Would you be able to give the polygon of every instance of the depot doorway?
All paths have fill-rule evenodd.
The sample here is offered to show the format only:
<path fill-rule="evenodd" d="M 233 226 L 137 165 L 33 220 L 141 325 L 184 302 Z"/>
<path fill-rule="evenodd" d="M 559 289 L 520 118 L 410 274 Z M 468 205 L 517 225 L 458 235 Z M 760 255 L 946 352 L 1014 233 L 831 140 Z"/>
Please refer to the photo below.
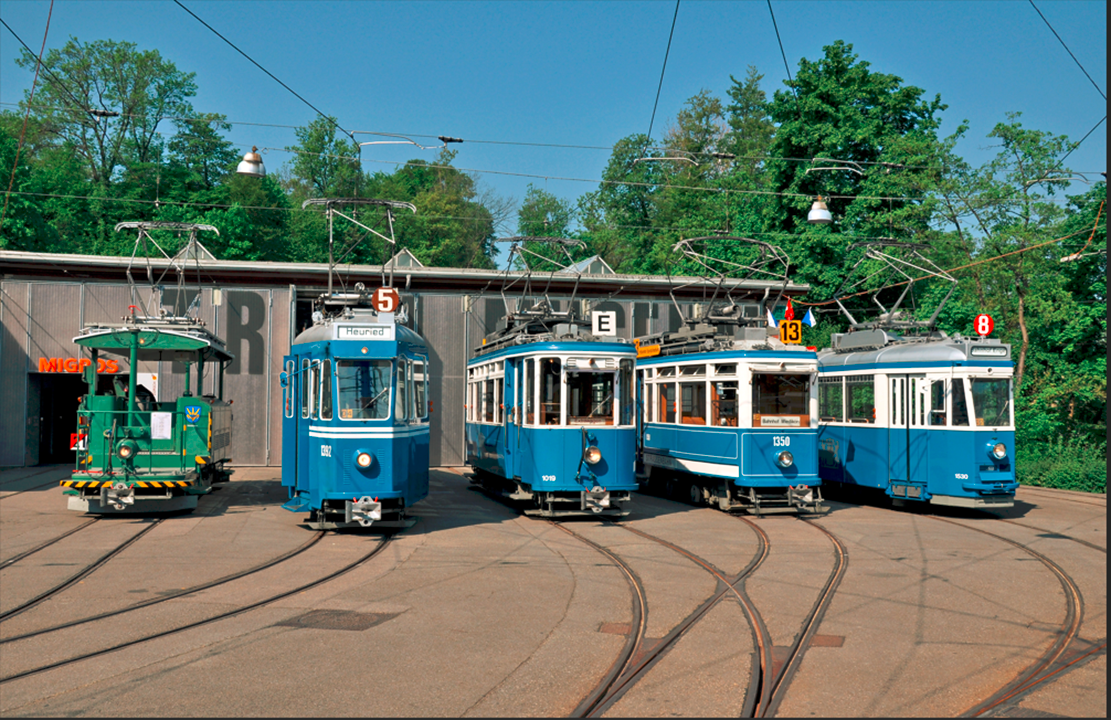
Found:
<path fill-rule="evenodd" d="M 36 390 L 38 398 L 39 442 L 38 465 L 74 463 L 76 459 L 75 452 L 70 449 L 71 434 L 77 432 L 77 413 L 80 397 L 87 392 L 87 386 L 79 374 L 51 374 L 43 373 L 32 376 L 30 391 L 31 395 L 29 406 L 33 409 Z"/>

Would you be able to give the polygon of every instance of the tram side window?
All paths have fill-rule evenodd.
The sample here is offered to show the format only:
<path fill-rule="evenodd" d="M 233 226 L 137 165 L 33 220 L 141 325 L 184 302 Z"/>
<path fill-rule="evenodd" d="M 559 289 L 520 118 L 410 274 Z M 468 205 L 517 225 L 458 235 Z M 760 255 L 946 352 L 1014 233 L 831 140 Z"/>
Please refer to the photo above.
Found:
<path fill-rule="evenodd" d="M 754 373 L 752 381 L 753 393 L 753 427 L 809 427 L 809 375 L 787 374 Z"/>
<path fill-rule="evenodd" d="M 968 426 L 969 422 L 969 418 L 965 393 L 964 379 L 954 379 L 952 382 L 952 404 L 953 426 Z"/>
<path fill-rule="evenodd" d="M 286 362 L 285 369 L 287 379 L 287 383 L 284 389 L 284 416 L 288 418 L 293 417 L 294 407 L 295 369 L 295 365 L 294 361 L 290 360 Z"/>
<path fill-rule="evenodd" d="M 428 382 L 426 372 L 427 360 L 422 357 L 413 363 L 413 384 L 415 400 L 416 414 L 415 416 L 423 420 L 428 418 L 428 405 L 427 398 Z"/>
<path fill-rule="evenodd" d="M 635 412 L 634 393 L 634 372 L 633 368 L 634 364 L 632 360 L 621 360 L 619 368 L 619 381 L 618 379 L 620 397 L 619 402 L 620 412 L 619 425 L 630 425 L 634 423 Z"/>
<path fill-rule="evenodd" d="M 311 384 L 309 381 L 309 372 L 310 362 L 308 358 L 302 359 L 302 367 L 300 375 L 301 397 L 301 418 L 309 418 L 310 404 Z"/>
<path fill-rule="evenodd" d="M 534 396 L 535 390 L 535 384 L 533 379 L 535 374 L 535 360 L 530 358 L 524 362 L 524 366 L 522 390 L 526 424 L 535 424 Z"/>
<path fill-rule="evenodd" d="M 872 375 L 846 376 L 845 398 L 849 422 L 874 424 L 876 420 L 875 415 L 875 396 L 874 379 Z"/>
<path fill-rule="evenodd" d="M 327 420 L 332 419 L 333 413 L 333 396 L 332 387 L 333 381 L 331 361 L 326 359 L 321 365 L 320 380 L 320 385 L 319 418 Z"/>
<path fill-rule="evenodd" d="M 680 383 L 681 399 L 681 415 L 680 422 L 683 424 L 706 425 L 706 395 L 704 382 L 697 383 Z"/>
<path fill-rule="evenodd" d="M 659 384 L 660 401 L 659 410 L 659 422 L 672 423 L 676 422 L 676 387 L 674 382 Z"/>
<path fill-rule="evenodd" d="M 737 381 L 716 381 L 711 383 L 712 424 L 718 426 L 736 427 L 738 424 L 739 410 Z"/>
<path fill-rule="evenodd" d="M 1010 380 L 1005 378 L 972 378 L 970 381 L 972 393 L 973 410 L 975 414 L 977 426 L 1004 426 L 1010 424 Z"/>
<path fill-rule="evenodd" d="M 375 360 L 347 360 L 341 359 L 336 361 L 336 371 L 338 390 L 338 402 L 341 419 L 385 419 L 389 417 L 390 403 L 390 391 L 392 383 L 392 361 L 383 359 Z"/>
<path fill-rule="evenodd" d="M 495 389 L 495 383 L 493 378 L 488 378 L 482 382 L 482 420 L 491 423 L 495 421 L 495 404 L 496 400 Z"/>
<path fill-rule="evenodd" d="M 494 422 L 501 424 L 504 420 L 503 415 L 504 403 L 502 402 L 504 398 L 504 377 L 498 377 L 494 379 Z"/>
<path fill-rule="evenodd" d="M 929 424 L 932 426 L 943 426 L 947 424 L 945 399 L 945 381 L 941 380 L 935 380 L 930 383 L 931 393 Z"/>
<path fill-rule="evenodd" d="M 544 358 L 541 362 L 541 390 L 541 425 L 561 425 L 561 405 L 560 396 L 562 372 L 562 364 L 559 358 Z"/>
<path fill-rule="evenodd" d="M 407 372 L 408 360 L 399 357 L 397 360 L 396 379 L 395 421 L 404 421 L 408 419 L 409 415 L 409 398 L 407 376 Z"/>
<path fill-rule="evenodd" d="M 822 422 L 842 422 L 844 418 L 844 396 L 843 379 L 839 377 L 819 377 L 819 415 Z"/>

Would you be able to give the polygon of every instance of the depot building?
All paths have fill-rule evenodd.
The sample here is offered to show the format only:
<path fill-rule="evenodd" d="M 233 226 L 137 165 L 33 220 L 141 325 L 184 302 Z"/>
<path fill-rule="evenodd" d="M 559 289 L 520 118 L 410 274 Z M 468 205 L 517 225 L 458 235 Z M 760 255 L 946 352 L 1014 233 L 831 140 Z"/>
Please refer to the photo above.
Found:
<path fill-rule="evenodd" d="M 80 373 L 92 360 L 73 340 L 87 324 L 122 322 L 132 306 L 149 309 L 153 301 L 179 315 L 191 307 L 235 357 L 224 373 L 224 399 L 232 403 L 234 422 L 230 460 L 237 466 L 280 466 L 282 404 L 279 374 L 294 337 L 312 324 L 312 301 L 329 290 L 328 264 L 222 261 L 201 250 L 188 257 L 152 259 L 0 251 L 0 468 L 75 462 L 70 436 L 76 431 L 78 400 L 89 391 Z M 393 260 L 393 282 L 407 311 L 406 325 L 424 337 L 429 345 L 429 398 L 432 402 L 430 463 L 434 466 L 462 465 L 464 461 L 464 407 L 466 363 L 507 310 L 520 301 L 526 274 L 519 272 L 424 267 L 404 249 Z M 532 272 L 530 298 L 544 292 L 556 310 L 574 309 L 580 318 L 587 308 L 603 314 L 615 336 L 627 339 L 680 328 L 683 319 L 713 295 L 717 283 L 706 279 L 615 274 L 601 258 L 595 256 L 561 272 Z M 139 380 L 163 402 L 184 392 L 185 367 L 178 362 L 138 363 Z M 736 281 L 729 290 L 746 317 L 760 318 L 764 299 L 775 299 L 783 283 Z M 359 282 L 368 290 L 386 285 L 387 269 L 377 265 L 343 265 L 333 272 L 333 291 L 351 291 Z M 127 359 L 107 355 L 97 360 L 102 383 L 115 374 L 128 374 Z M 216 371 L 205 371 L 204 393 L 215 393 Z M 787 284 L 786 296 L 804 295 L 808 286 Z"/>

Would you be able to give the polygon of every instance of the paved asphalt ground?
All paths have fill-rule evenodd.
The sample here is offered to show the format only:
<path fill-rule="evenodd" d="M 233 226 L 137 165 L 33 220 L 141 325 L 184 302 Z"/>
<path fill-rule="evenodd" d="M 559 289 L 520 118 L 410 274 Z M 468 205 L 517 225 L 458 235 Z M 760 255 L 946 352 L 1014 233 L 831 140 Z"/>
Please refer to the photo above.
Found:
<path fill-rule="evenodd" d="M 69 510 L 57 484 L 69 467 L 56 466 L 0 471 L 0 716 L 567 716 L 576 712 L 629 647 L 644 669 L 600 710 L 606 717 L 739 716 L 753 707 L 753 675 L 768 657 L 778 673 L 798 640 L 806 637 L 800 662 L 783 678 L 773 711 L 779 717 L 1008 717 L 1106 717 L 1106 496 L 1021 487 L 1014 508 L 985 513 L 942 509 L 893 509 L 877 497 L 831 499 L 831 511 L 809 522 L 790 516 L 743 518 L 658 497 L 635 495 L 631 514 L 619 524 L 590 518 L 557 524 L 526 516 L 473 488 L 458 468 L 433 469 L 429 497 L 411 509 L 419 522 L 393 537 L 374 531 L 318 533 L 302 525 L 307 515 L 285 512 L 277 468 L 244 467 L 191 513 L 159 518 L 110 517 L 100 520 Z M 811 632 L 804 626 L 838 563 L 837 542 L 848 560 Z M 756 608 L 765 631 L 755 632 L 747 606 Z"/>

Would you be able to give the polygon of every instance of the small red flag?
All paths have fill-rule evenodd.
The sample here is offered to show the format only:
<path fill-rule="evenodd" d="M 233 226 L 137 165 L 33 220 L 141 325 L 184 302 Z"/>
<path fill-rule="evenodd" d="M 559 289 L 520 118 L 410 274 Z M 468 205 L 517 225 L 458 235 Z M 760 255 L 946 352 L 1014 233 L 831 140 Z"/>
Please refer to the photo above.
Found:
<path fill-rule="evenodd" d="M 784 318 L 786 320 L 794 320 L 795 318 L 794 311 L 791 302 L 790 297 L 787 300 L 787 309 Z"/>

